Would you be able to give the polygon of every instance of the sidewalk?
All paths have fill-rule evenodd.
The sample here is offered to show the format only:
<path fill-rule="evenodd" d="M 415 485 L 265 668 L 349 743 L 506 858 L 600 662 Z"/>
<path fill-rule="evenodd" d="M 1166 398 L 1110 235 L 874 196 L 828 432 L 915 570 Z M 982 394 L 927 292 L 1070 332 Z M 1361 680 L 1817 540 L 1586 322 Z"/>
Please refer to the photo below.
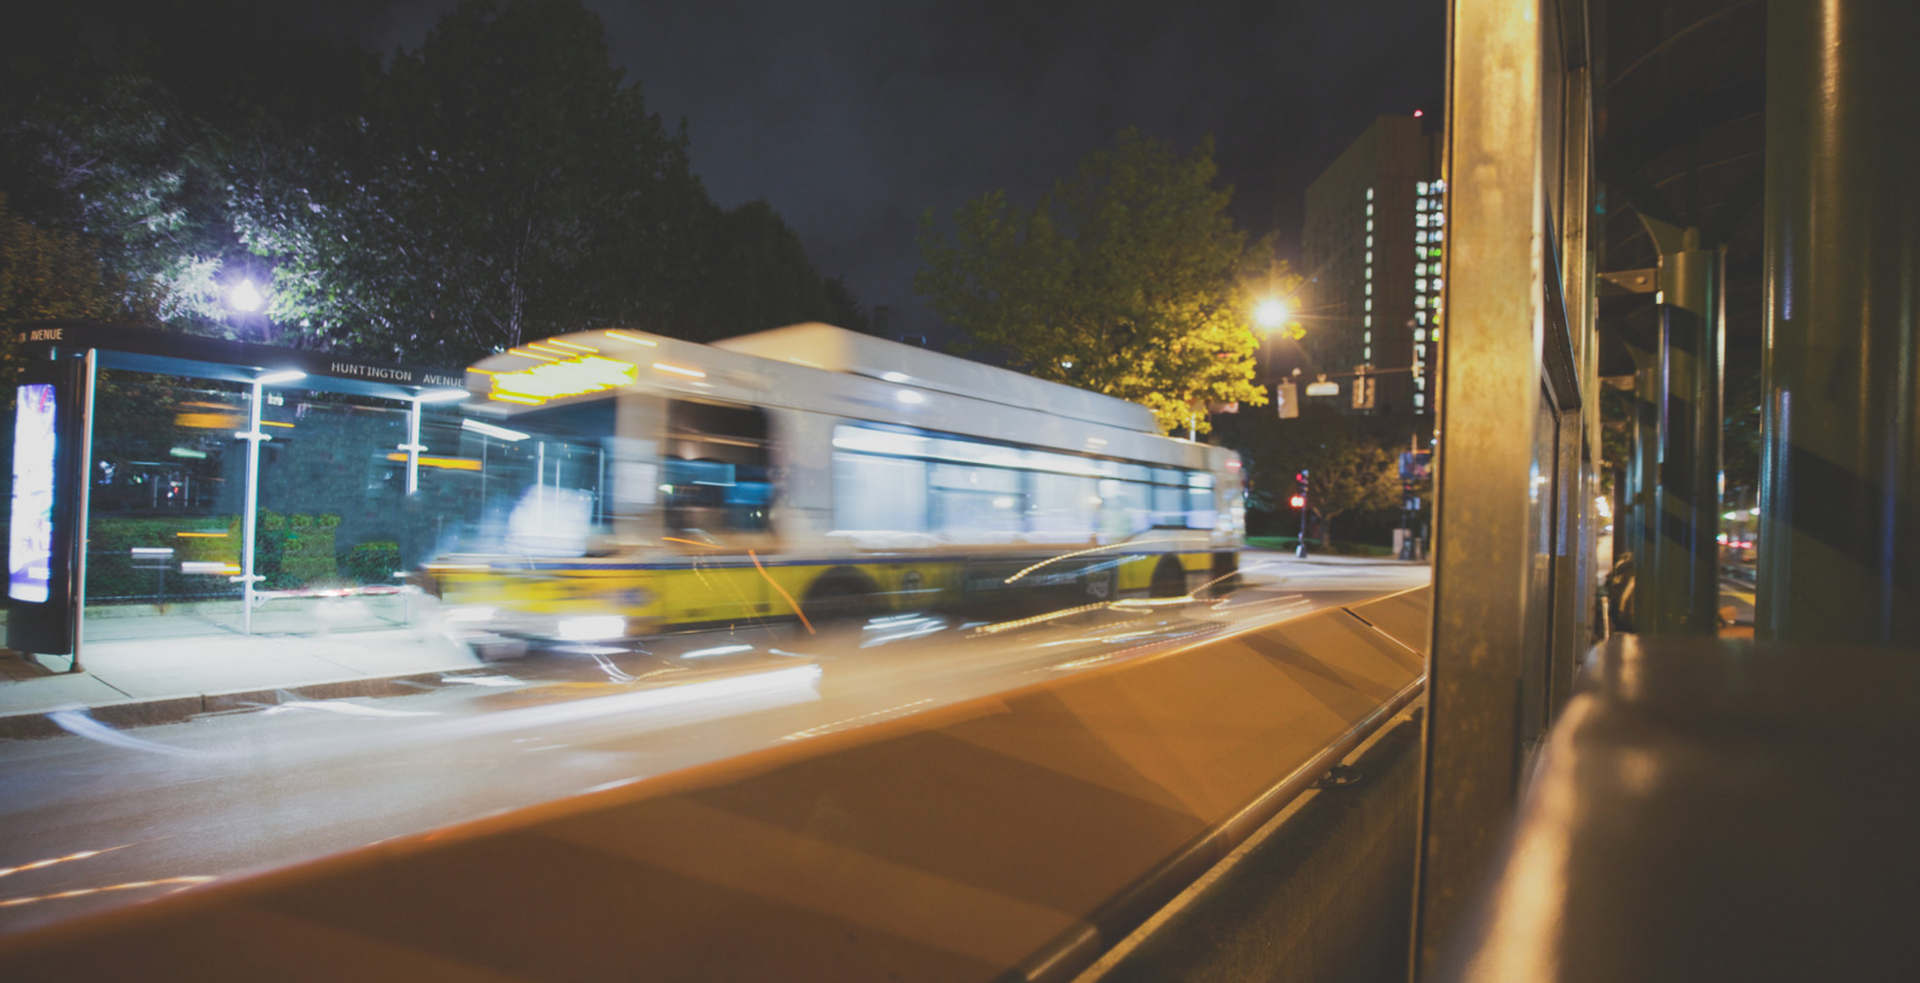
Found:
<path fill-rule="evenodd" d="M 466 647 L 427 627 L 395 627 L 302 634 L 258 634 L 248 637 L 186 616 L 163 615 L 127 620 L 87 634 L 110 636 L 83 644 L 81 673 L 69 673 L 67 657 L 43 657 L 41 665 L 0 648 L 0 739 L 47 736 L 63 731 L 47 714 L 64 709 L 87 708 L 91 717 L 118 728 L 181 720 L 196 714 L 278 703 L 288 699 L 318 699 L 410 693 L 437 682 L 444 672 L 476 669 L 482 664 Z"/>

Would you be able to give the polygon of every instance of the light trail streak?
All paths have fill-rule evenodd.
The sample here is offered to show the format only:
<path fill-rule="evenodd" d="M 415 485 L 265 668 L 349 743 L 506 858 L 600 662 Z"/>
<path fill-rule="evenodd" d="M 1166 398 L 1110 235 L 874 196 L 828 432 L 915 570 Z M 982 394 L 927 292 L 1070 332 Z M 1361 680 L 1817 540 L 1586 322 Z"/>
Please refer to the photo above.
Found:
<path fill-rule="evenodd" d="M 12 907 L 48 901 L 82 897 L 106 892 L 130 890 L 179 884 L 176 890 L 216 880 L 214 876 L 179 876 L 151 880 L 137 881 L 91 888 L 76 889 L 45 895 L 0 899 L 0 908 Z"/>

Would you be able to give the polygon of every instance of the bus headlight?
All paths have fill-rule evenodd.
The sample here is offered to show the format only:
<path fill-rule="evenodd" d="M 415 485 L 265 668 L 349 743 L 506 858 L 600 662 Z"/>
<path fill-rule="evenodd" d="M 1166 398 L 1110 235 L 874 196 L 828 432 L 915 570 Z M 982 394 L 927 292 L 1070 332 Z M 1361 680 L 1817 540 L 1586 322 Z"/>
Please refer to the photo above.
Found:
<path fill-rule="evenodd" d="M 613 615 L 563 619 L 558 622 L 557 631 L 561 639 L 576 641 L 587 641 L 623 637 L 627 634 L 625 617 Z"/>

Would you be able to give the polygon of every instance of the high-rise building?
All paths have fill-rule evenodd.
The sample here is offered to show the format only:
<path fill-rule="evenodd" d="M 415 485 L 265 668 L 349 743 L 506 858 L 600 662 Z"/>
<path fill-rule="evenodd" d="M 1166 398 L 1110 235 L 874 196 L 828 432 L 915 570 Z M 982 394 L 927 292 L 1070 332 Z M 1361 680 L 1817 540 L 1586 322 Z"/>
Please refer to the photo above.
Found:
<path fill-rule="evenodd" d="M 1440 136 L 1422 132 L 1422 120 L 1411 116 L 1380 116 L 1307 188 L 1303 237 L 1305 349 L 1315 363 L 1306 370 L 1338 377 L 1342 411 L 1388 414 L 1428 414 L 1433 407 L 1435 340 L 1441 327 L 1442 252 L 1445 240 L 1444 184 L 1439 175 Z M 1348 374 L 1369 376 L 1370 384 L 1355 384 Z"/>

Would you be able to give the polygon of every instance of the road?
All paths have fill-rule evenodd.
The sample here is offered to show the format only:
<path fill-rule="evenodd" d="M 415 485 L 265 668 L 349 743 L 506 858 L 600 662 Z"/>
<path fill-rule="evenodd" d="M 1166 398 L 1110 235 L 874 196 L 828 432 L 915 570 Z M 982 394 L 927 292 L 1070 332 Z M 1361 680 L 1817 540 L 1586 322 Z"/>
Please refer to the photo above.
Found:
<path fill-rule="evenodd" d="M 9 832 L 0 845 L 0 934 L 13 932 L 263 869 L 908 714 L 1155 652 L 1198 638 L 1284 619 L 1427 582 L 1425 566 L 1306 560 L 1249 552 L 1245 588 L 1224 601 L 1141 608 L 1110 607 L 1051 618 L 989 623 L 939 616 L 903 616 L 809 634 L 797 628 L 687 634 L 630 646 L 581 646 L 448 677 L 417 695 L 294 703 L 124 731 L 108 730 L 80 713 L 66 719 L 67 737 L 0 742 L 0 820 Z"/>

